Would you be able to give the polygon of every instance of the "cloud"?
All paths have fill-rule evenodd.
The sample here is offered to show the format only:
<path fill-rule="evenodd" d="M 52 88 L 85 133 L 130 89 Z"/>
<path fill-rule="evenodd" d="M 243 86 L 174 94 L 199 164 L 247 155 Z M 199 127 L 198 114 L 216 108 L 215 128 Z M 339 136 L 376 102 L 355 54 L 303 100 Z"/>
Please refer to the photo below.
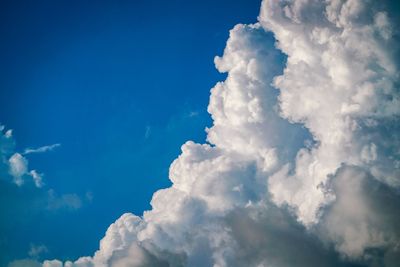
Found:
<path fill-rule="evenodd" d="M 44 146 L 37 148 L 29 148 L 25 149 L 23 154 L 27 154 L 38 153 L 42 153 L 54 150 L 56 148 L 61 146 L 61 144 L 57 143 L 55 144 Z"/>
<path fill-rule="evenodd" d="M 139 217 L 129 213 L 123 215 L 109 227 L 96 253 L 91 257 L 83 257 L 74 262 L 65 262 L 64 266 L 219 266 L 396 266 L 400 257 L 399 238 L 400 212 L 400 149 L 399 124 L 400 106 L 398 56 L 398 28 L 389 9 L 382 2 L 354 0 L 340 1 L 299 0 L 291 1 L 263 0 L 258 23 L 250 25 L 237 25 L 231 30 L 223 56 L 214 58 L 217 69 L 228 74 L 226 80 L 217 84 L 212 90 L 208 109 L 214 123 L 207 131 L 207 144 L 199 144 L 189 141 L 182 146 L 182 154 L 171 164 L 169 176 L 173 186 L 155 192 L 151 202 L 152 209 Z M 44 261 L 44 266 L 62 266 L 62 261 Z"/>
<path fill-rule="evenodd" d="M 43 179 L 43 174 L 38 173 L 36 170 L 32 170 L 28 171 L 28 166 L 29 164 L 27 159 L 19 153 L 14 153 L 8 160 L 9 174 L 13 177 L 13 181 L 17 186 L 21 186 L 25 183 L 24 176 L 30 175 L 31 176 L 36 187 L 39 188 L 43 187 L 44 184 Z"/>
<path fill-rule="evenodd" d="M 16 153 L 11 156 L 9 160 L 8 159 L 10 169 L 9 172 L 13 177 L 14 179 L 14 183 L 19 186 L 20 186 L 25 182 L 22 178 L 22 176 L 26 174 L 28 170 L 28 163 L 27 159 L 20 154 Z"/>
<path fill-rule="evenodd" d="M 36 170 L 31 170 L 29 173 L 32 177 L 34 181 L 36 187 L 40 188 L 43 187 L 44 183 L 43 182 L 43 174 L 39 174 Z"/>
<path fill-rule="evenodd" d="M 309 149 L 303 149 L 299 152 L 295 163 L 285 167 L 270 180 L 270 189 L 277 203 L 286 203 L 296 208 L 299 220 L 306 224 L 317 223 L 319 209 L 331 201 L 333 196 L 324 192 L 323 187 L 329 177 L 343 164 L 363 166 L 370 169 L 376 179 L 391 186 L 399 186 L 399 168 L 391 168 L 398 160 L 398 156 L 389 147 L 393 145 L 398 147 L 399 137 L 394 136 L 390 142 L 383 129 L 387 127 L 398 127 L 399 104 L 399 96 L 397 92 L 398 70 L 398 62 L 394 61 L 397 46 L 394 39 L 390 39 L 382 32 L 390 30 L 390 24 L 382 24 L 376 20 L 389 20 L 387 13 L 379 10 L 376 4 L 353 0 L 344 2 L 336 1 L 323 2 L 319 1 L 297 1 L 291 4 L 281 1 L 263 1 L 259 22 L 268 30 L 273 31 L 277 41 L 277 46 L 289 57 L 283 75 L 274 78 L 274 85 L 280 89 L 279 103 L 282 116 L 293 122 L 303 123 L 312 134 L 317 145 Z"/>
<path fill-rule="evenodd" d="M 194 117 L 199 116 L 200 112 L 198 111 L 190 111 L 188 115 L 186 115 L 190 118 Z"/>
<path fill-rule="evenodd" d="M 10 174 L 13 181 L 17 186 L 21 186 L 25 183 L 25 179 L 27 176 L 31 176 L 36 187 L 40 188 L 44 185 L 43 178 L 43 174 L 38 173 L 36 170 L 29 170 L 29 161 L 24 155 L 28 154 L 33 153 L 45 152 L 53 149 L 60 145 L 58 144 L 52 145 L 39 148 L 34 150 L 28 149 L 23 153 L 19 153 L 15 151 L 15 141 L 12 134 L 12 130 L 5 130 L 4 126 L 0 125 L 0 175 L 2 179 L 8 180 Z"/>
<path fill-rule="evenodd" d="M 42 244 L 40 245 L 30 244 L 30 249 L 28 253 L 29 256 L 35 258 L 36 258 L 40 255 L 48 252 L 48 248 L 44 245 Z"/>
<path fill-rule="evenodd" d="M 38 260 L 47 255 L 48 250 L 47 247 L 41 244 L 30 244 L 32 235 L 26 234 L 24 230 L 34 229 L 37 225 L 31 222 L 41 220 L 37 218 L 52 216 L 59 211 L 75 211 L 81 208 L 84 204 L 93 202 L 93 193 L 87 192 L 85 199 L 73 193 L 67 194 L 57 194 L 54 189 L 42 189 L 45 185 L 43 180 L 44 174 L 29 167 L 28 155 L 20 153 L 16 150 L 16 143 L 12 134 L 12 130 L 6 130 L 5 127 L 0 125 L 0 215 L 1 219 L 0 224 L 0 266 L 19 267 L 17 266 L 29 267 L 43 266 Z M 22 248 L 30 246 L 29 251 L 16 251 L 15 248 Z M 29 256 L 30 258 L 15 260 L 14 259 L 23 256 Z"/>
<path fill-rule="evenodd" d="M 148 124 L 145 129 L 145 131 L 144 138 L 147 139 L 150 137 L 152 130 L 150 126 Z"/>
<path fill-rule="evenodd" d="M 399 193 L 389 186 L 376 180 L 372 175 L 359 167 L 351 166 L 343 166 L 337 172 L 333 181 L 332 187 L 336 195 L 335 203 L 324 213 L 318 226 L 318 234 L 322 240 L 333 240 L 336 250 L 348 258 L 355 259 L 362 257 L 367 260 L 374 262 L 375 266 L 395 266 L 398 262 L 400 255 L 398 248 L 400 237 L 400 231 L 398 227 L 400 220 L 400 197 Z M 384 248 L 388 249 L 387 250 L 383 259 L 374 255 Z M 396 261 L 390 260 L 391 255 L 397 255 Z M 382 261 L 387 261 L 385 265 Z"/>
<path fill-rule="evenodd" d="M 59 196 L 53 189 L 49 189 L 47 193 L 48 194 L 47 203 L 47 207 L 45 207 L 49 210 L 56 210 L 63 209 L 72 210 L 76 210 L 82 207 L 82 201 L 80 197 L 76 194 L 63 194 Z"/>

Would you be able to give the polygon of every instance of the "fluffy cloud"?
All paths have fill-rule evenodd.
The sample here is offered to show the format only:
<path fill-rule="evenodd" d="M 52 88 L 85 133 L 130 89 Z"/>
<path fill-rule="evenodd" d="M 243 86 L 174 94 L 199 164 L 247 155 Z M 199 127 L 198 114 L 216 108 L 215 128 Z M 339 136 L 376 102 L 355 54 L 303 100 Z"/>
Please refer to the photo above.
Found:
<path fill-rule="evenodd" d="M 32 177 L 34 181 L 36 187 L 40 188 L 43 187 L 44 183 L 43 182 L 43 174 L 38 173 L 36 170 L 31 170 L 29 173 Z"/>
<path fill-rule="evenodd" d="M 74 262 L 45 261 L 42 266 L 219 266 L 353 266 L 395 266 L 400 258 L 399 237 L 400 213 L 400 166 L 399 113 L 398 28 L 382 2 L 354 0 L 307 0 L 289 1 L 263 0 L 258 24 L 250 25 L 237 25 L 231 31 L 223 56 L 215 59 L 217 70 L 228 73 L 227 79 L 212 88 L 208 110 L 215 122 L 208 131 L 208 144 L 185 143 L 182 147 L 182 153 L 170 167 L 171 187 L 155 193 L 151 202 L 152 208 L 141 217 L 126 213 L 109 227 L 94 256 L 81 258 Z"/>
<path fill-rule="evenodd" d="M 9 173 L 13 176 L 14 180 L 14 183 L 20 187 L 23 183 L 23 175 L 27 174 L 28 168 L 28 163 L 27 159 L 20 154 L 16 153 L 12 155 L 8 161 L 9 165 Z"/>
<path fill-rule="evenodd" d="M 375 178 L 391 186 L 400 186 L 399 168 L 393 168 L 399 161 L 399 139 L 398 135 L 388 136 L 387 127 L 398 127 L 398 117 L 400 110 L 398 87 L 399 73 L 395 55 L 398 53 L 396 44 L 387 33 L 392 31 L 387 14 L 376 9 L 373 2 L 352 1 L 296 1 L 291 4 L 281 1 L 264 1 L 259 19 L 263 27 L 274 32 L 278 46 L 288 57 L 287 64 L 283 75 L 274 78 L 274 84 L 280 91 L 279 102 L 282 116 L 293 122 L 303 123 L 312 134 L 317 145 L 309 149 L 303 149 L 298 152 L 296 162 L 290 166 L 286 166 L 270 180 L 270 189 L 277 203 L 287 203 L 296 208 L 299 219 L 307 225 L 317 222 L 319 208 L 327 204 L 332 200 L 332 195 L 324 193 L 323 186 L 331 175 L 343 164 L 362 166 L 373 172 Z"/>
<path fill-rule="evenodd" d="M 322 240 L 330 240 L 334 243 L 336 250 L 351 259 L 357 258 L 361 255 L 364 259 L 375 263 L 376 266 L 385 266 L 382 261 L 386 261 L 387 266 L 394 266 L 398 264 L 400 254 L 399 251 L 400 229 L 399 231 L 400 216 L 399 195 L 390 187 L 378 181 L 368 172 L 355 166 L 343 167 L 338 170 L 332 183 L 332 187 L 336 195 L 336 201 L 323 215 L 321 222 L 317 227 L 318 234 Z M 379 252 L 385 251 L 386 253 L 383 259 L 373 254 Z M 397 257 L 396 261 L 388 258 L 395 256 Z"/>

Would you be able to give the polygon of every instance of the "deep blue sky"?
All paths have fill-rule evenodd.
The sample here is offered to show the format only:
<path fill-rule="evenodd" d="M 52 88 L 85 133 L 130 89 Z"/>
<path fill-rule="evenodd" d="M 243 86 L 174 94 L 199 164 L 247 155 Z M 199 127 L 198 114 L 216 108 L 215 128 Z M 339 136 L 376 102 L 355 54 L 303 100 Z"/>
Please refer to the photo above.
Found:
<path fill-rule="evenodd" d="M 213 57 L 222 54 L 230 29 L 237 23 L 251 23 L 256 21 L 260 0 L 139 1 L 0 1 L 0 122 L 13 130 L 18 150 L 61 142 L 61 146 L 52 152 L 28 155 L 30 167 L 44 173 L 46 186 L 39 190 L 30 185 L 19 188 L 12 184 L 1 182 L 0 191 L 0 266 L 11 260 L 26 257 L 31 244 L 43 244 L 50 250 L 39 258 L 73 259 L 79 256 L 93 254 L 107 227 L 124 212 L 133 212 L 139 215 L 148 208 L 153 191 L 169 186 L 168 167 L 180 152 L 180 147 L 186 140 L 205 141 L 204 127 L 211 125 L 211 121 L 206 111 L 210 90 L 217 81 L 225 78 L 214 69 Z M 76 194 L 82 199 L 82 207 L 77 210 L 46 210 L 44 202 L 50 188 L 58 194 Z M 89 192 L 93 197 L 91 202 L 85 195 Z"/>

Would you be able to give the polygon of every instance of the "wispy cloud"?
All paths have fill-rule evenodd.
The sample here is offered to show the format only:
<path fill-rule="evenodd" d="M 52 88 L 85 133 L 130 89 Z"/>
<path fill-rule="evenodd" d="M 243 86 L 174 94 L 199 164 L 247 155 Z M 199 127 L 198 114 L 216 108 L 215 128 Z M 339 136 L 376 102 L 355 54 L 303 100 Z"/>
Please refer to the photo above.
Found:
<path fill-rule="evenodd" d="M 190 111 L 187 116 L 190 118 L 194 117 L 199 116 L 200 112 L 198 111 Z"/>
<path fill-rule="evenodd" d="M 74 210 L 80 209 L 82 206 L 82 201 L 80 197 L 77 194 L 71 193 L 59 195 L 53 189 L 49 189 L 51 190 L 48 190 L 47 209 L 52 211 L 61 209 Z"/>
<path fill-rule="evenodd" d="M 144 138 L 147 139 L 150 137 L 152 131 L 151 126 L 147 125 L 145 129 Z"/>
<path fill-rule="evenodd" d="M 28 255 L 33 258 L 37 258 L 38 257 L 42 254 L 47 253 L 49 251 L 47 247 L 46 246 L 42 244 L 38 245 L 31 243 L 30 246 L 30 248 L 28 252 Z"/>
<path fill-rule="evenodd" d="M 57 143 L 56 144 L 48 145 L 36 148 L 28 148 L 24 150 L 23 154 L 25 155 L 35 153 L 42 153 L 54 150 L 56 148 L 61 146 L 61 144 Z"/>

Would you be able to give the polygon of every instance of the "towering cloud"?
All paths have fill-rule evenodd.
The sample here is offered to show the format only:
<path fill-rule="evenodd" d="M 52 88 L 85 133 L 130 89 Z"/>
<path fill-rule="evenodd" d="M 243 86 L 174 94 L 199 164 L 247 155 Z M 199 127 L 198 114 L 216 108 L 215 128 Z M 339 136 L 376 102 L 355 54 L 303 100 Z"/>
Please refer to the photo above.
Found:
<path fill-rule="evenodd" d="M 357 0 L 302 0 L 292 1 L 265 0 L 262 4 L 259 22 L 253 25 L 237 25 L 231 31 L 223 56 L 215 59 L 217 70 L 228 73 L 227 79 L 212 88 L 208 110 L 215 122 L 208 132 L 207 145 L 188 142 L 182 146 L 182 153 L 172 164 L 170 170 L 171 187 L 155 193 L 151 202 L 152 208 L 141 217 L 126 213 L 109 227 L 94 256 L 81 258 L 74 262 L 46 261 L 44 266 L 252 266 L 371 266 L 396 266 L 400 259 L 400 204 L 399 69 L 399 43 L 398 22 L 393 14 L 388 13 L 388 3 Z"/>

